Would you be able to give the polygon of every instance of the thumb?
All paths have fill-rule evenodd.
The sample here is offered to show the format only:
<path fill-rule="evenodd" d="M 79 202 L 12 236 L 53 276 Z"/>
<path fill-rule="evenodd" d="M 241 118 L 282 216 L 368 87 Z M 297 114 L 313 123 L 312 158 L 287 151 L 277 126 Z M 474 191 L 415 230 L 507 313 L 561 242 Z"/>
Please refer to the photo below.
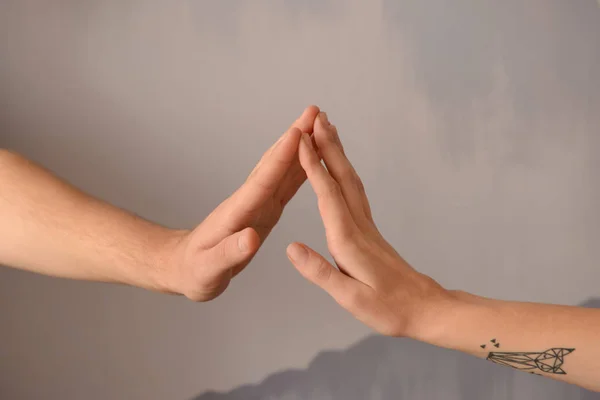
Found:
<path fill-rule="evenodd" d="M 347 309 L 351 301 L 363 291 L 362 284 L 354 279 L 343 273 L 326 260 L 323 256 L 307 246 L 299 243 L 293 243 L 288 246 L 287 251 L 288 258 L 300 273 L 308 280 L 320 287 L 327 292 L 339 303 Z"/>
<path fill-rule="evenodd" d="M 225 238 L 207 252 L 205 262 L 209 267 L 210 272 L 208 274 L 215 278 L 222 276 L 231 277 L 236 274 L 231 271 L 238 271 L 246 265 L 255 254 L 260 246 L 260 239 L 257 232 L 252 228 L 248 227 Z"/>

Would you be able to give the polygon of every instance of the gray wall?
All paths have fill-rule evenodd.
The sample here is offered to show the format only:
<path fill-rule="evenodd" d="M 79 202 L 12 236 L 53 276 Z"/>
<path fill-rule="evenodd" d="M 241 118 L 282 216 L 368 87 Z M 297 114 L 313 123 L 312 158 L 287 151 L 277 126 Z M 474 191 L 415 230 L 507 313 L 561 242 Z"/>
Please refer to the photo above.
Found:
<path fill-rule="evenodd" d="M 600 9 L 594 0 L 471 1 L 467 0 L 287 1 L 74 1 L 0 0 L 0 145 L 18 150 L 95 195 L 169 226 L 194 226 L 240 184 L 260 155 L 308 103 L 324 107 L 340 130 L 349 153 L 363 178 L 382 232 L 410 262 L 445 285 L 499 298 L 573 304 L 599 293 L 600 183 L 596 175 L 600 164 Z M 275 371 L 305 367 L 322 349 L 343 349 L 370 333 L 319 291 L 303 281 L 288 263 L 283 250 L 291 240 L 302 240 L 325 252 L 322 229 L 311 191 L 304 187 L 253 264 L 215 303 L 199 304 L 128 288 L 57 280 L 0 269 L 0 398 L 187 399 L 208 390 L 226 391 L 240 384 L 258 382 Z"/>
<path fill-rule="evenodd" d="M 266 399 L 291 400 L 410 400 L 417 399 L 516 400 L 600 400 L 600 393 L 594 393 L 575 386 L 544 378 L 494 364 L 459 352 L 443 349 L 409 340 L 373 335 L 342 351 L 325 351 L 317 355 L 305 370 L 291 369 L 274 373 L 261 382 L 250 385 L 243 385 L 229 392 L 221 393 L 210 391 L 199 396 L 194 400 L 262 400 Z M 590 299 L 581 306 L 600 308 L 600 299 Z"/>

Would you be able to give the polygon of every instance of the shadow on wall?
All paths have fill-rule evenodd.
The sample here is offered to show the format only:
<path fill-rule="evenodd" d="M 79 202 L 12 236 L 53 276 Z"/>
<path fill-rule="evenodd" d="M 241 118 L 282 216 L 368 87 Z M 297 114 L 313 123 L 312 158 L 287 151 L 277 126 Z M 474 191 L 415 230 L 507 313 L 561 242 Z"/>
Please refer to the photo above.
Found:
<path fill-rule="evenodd" d="M 311 399 L 326 400 L 442 399 L 494 400 L 499 399 L 588 400 L 600 400 L 600 393 L 593 393 L 577 387 L 510 369 L 461 353 L 432 346 L 406 339 L 398 339 L 379 336 L 372 336 L 346 350 L 338 352 L 324 352 L 318 355 L 306 370 L 290 370 L 274 374 L 258 385 L 242 386 L 228 393 L 207 392 L 194 400 L 307 400 Z M 584 307 L 600 308 L 600 298 L 583 303 Z"/>

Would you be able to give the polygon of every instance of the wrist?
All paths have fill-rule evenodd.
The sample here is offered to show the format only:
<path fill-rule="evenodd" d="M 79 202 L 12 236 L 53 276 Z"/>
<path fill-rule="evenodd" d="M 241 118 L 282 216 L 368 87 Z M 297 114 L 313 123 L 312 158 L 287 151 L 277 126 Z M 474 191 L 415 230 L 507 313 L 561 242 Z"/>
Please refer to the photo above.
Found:
<path fill-rule="evenodd" d="M 146 273 L 148 280 L 148 289 L 163 293 L 179 294 L 178 285 L 179 268 L 182 261 L 180 256 L 182 243 L 189 233 L 187 230 L 182 230 L 166 229 L 155 238 L 151 246 L 155 250 L 148 253 L 149 257 L 146 264 Z"/>
<path fill-rule="evenodd" d="M 455 331 L 457 327 L 463 320 L 471 318 L 467 315 L 475 315 L 474 311 L 483 306 L 483 299 L 463 291 L 441 289 L 437 294 L 424 302 L 419 313 L 415 320 L 414 328 L 411 333 L 410 337 L 416 340 L 436 345 L 440 345 L 445 342 L 447 337 Z"/>

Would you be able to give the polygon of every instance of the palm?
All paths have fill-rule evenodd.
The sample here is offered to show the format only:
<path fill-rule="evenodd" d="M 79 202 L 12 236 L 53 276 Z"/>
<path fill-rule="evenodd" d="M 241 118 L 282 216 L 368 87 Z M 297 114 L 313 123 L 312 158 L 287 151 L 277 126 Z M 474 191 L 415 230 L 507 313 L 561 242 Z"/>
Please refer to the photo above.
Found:
<path fill-rule="evenodd" d="M 297 154 L 301 133 L 311 133 L 319 109 L 313 106 L 306 109 L 304 113 L 280 139 L 264 155 L 244 184 L 214 210 L 186 239 L 182 245 L 182 259 L 178 259 L 184 271 L 181 275 L 191 277 L 194 287 L 188 291 L 192 299 L 207 300 L 215 297 L 225 289 L 230 279 L 239 273 L 251 260 L 281 216 L 285 206 L 295 194 L 306 179 L 304 171 L 300 165 Z M 242 234 L 249 246 L 248 253 L 242 259 L 232 258 L 224 244 Z M 210 264 L 218 264 L 217 268 Z"/>
<path fill-rule="evenodd" d="M 258 207 L 248 220 L 244 222 L 255 229 L 261 238 L 261 242 L 263 242 L 279 220 L 283 212 L 284 207 L 280 199 L 276 199 L 271 197 L 264 202 L 262 206 Z"/>
<path fill-rule="evenodd" d="M 200 235 L 198 244 L 203 247 L 208 248 L 212 247 L 225 238 L 248 227 L 252 228 L 258 235 L 262 244 L 281 216 L 286 203 L 285 199 L 279 196 L 267 196 L 267 193 L 255 204 L 242 210 L 235 205 L 237 197 L 241 197 L 240 189 L 229 198 L 222 203 L 196 230 L 201 231 L 209 227 L 213 229 L 218 226 L 217 231 L 213 231 L 215 234 L 211 236 Z M 224 214 L 231 213 L 232 210 L 237 208 L 240 211 L 229 215 L 229 218 L 222 218 Z"/>

